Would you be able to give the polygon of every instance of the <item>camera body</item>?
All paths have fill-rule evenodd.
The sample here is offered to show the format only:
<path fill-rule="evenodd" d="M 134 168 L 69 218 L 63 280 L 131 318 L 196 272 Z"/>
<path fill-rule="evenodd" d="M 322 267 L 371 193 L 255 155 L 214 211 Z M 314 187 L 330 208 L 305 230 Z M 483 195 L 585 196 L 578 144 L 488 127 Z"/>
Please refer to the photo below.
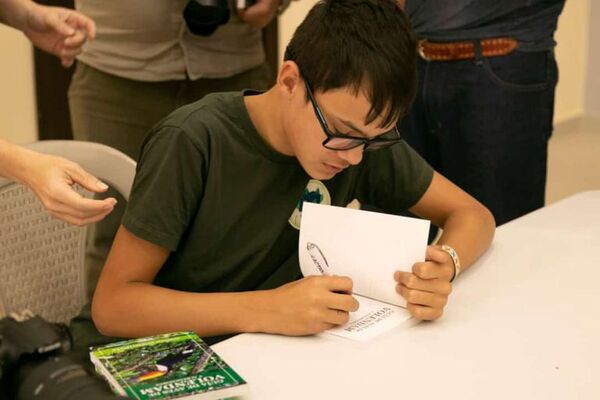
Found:
<path fill-rule="evenodd" d="M 186 6 L 183 13 L 184 19 L 189 30 L 194 34 L 202 36 L 209 36 L 213 34 L 219 26 L 227 23 L 230 17 L 230 13 L 228 0 L 190 0 Z M 244 9 L 249 7 L 255 3 L 255 0 L 235 0 L 235 5 L 237 9 Z"/>
<path fill-rule="evenodd" d="M 65 325 L 50 323 L 38 316 L 26 314 L 22 316 L 0 318 L 0 399 L 34 400 L 71 399 L 110 400 L 123 398 L 113 394 L 107 385 L 99 378 L 88 373 L 85 368 L 70 355 L 71 341 L 70 335 Z"/>

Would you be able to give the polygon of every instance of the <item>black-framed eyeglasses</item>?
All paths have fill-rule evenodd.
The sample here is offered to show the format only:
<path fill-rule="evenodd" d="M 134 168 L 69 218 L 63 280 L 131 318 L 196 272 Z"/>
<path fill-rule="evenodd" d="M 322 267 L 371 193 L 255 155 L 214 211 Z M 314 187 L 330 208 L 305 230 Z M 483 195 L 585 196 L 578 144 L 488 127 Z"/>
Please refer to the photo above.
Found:
<path fill-rule="evenodd" d="M 312 90 L 308 81 L 304 79 L 305 84 L 308 95 L 313 107 L 318 120 L 327 138 L 321 143 L 325 148 L 337 151 L 343 151 L 353 149 L 364 145 L 363 151 L 371 151 L 385 148 L 393 145 L 399 143 L 402 139 L 396 125 L 389 131 L 372 138 L 363 138 L 345 134 L 331 132 L 328 127 L 322 112 L 315 98 Z"/>

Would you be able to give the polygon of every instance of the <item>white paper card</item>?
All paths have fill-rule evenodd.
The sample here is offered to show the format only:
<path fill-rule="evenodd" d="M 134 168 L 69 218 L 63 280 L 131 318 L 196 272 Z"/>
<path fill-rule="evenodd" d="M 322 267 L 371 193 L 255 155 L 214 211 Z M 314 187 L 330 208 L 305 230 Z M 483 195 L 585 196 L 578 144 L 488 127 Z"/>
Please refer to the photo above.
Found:
<path fill-rule="evenodd" d="M 413 264 L 425 258 L 429 228 L 429 221 L 419 219 L 305 202 L 303 205 L 298 254 L 301 270 L 304 276 L 315 275 L 340 275 L 352 277 L 354 294 L 367 297 L 370 299 L 359 299 L 361 310 L 351 314 L 351 320 L 348 325 L 332 329 L 328 332 L 358 340 L 367 340 L 405 321 L 410 317 L 406 311 L 393 306 L 405 307 L 405 301 L 395 290 L 394 272 L 398 270 L 411 271 Z M 376 322 L 360 329 L 344 329 L 357 321 L 366 321 L 370 318 Z M 386 307 L 386 318 L 377 318 L 376 313 Z"/>
<path fill-rule="evenodd" d="M 405 308 L 392 305 L 360 296 L 355 296 L 360 305 L 358 311 L 351 313 L 349 322 L 345 325 L 329 329 L 325 333 L 343 337 L 358 341 L 367 341 L 396 327 L 401 325 L 412 317 Z"/>
<path fill-rule="evenodd" d="M 303 206 L 299 244 L 299 261 L 303 275 L 344 275 L 353 278 L 354 293 L 404 307 L 405 303 L 395 289 L 393 275 L 396 270 L 411 271 L 413 263 L 424 260 L 425 256 L 429 226 L 429 221 L 419 219 L 305 202 Z M 327 263 L 318 264 L 319 257 L 323 257 Z M 328 271 L 320 271 L 319 264 Z"/>

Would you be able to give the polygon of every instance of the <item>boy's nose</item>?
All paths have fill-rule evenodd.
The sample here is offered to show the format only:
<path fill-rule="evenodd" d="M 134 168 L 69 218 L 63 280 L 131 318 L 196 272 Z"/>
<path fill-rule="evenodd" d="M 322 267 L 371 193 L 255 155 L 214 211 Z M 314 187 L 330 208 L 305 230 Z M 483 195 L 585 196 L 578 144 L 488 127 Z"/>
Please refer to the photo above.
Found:
<path fill-rule="evenodd" d="M 364 145 L 355 148 L 343 151 L 338 151 L 338 154 L 340 158 L 341 158 L 351 165 L 356 165 L 360 163 L 362 159 L 363 155 L 363 151 Z"/>

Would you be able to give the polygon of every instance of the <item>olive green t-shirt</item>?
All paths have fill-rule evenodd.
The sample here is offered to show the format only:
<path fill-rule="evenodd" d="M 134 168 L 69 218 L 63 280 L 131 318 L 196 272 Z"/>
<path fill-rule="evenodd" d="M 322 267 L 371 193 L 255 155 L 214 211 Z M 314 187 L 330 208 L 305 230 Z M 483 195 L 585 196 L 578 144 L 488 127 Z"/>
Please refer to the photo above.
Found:
<path fill-rule="evenodd" d="M 303 198 L 313 201 L 329 197 L 332 205 L 345 206 L 354 199 L 389 213 L 400 213 L 416 203 L 428 188 L 433 174 L 431 167 L 403 142 L 386 149 L 365 153 L 362 162 L 343 171 L 330 180 L 319 183 L 316 191 L 305 190 L 310 179 L 295 157 L 285 156 L 272 149 L 257 132 L 244 105 L 243 96 L 251 92 L 213 94 L 177 110 L 158 124 L 149 134 L 142 145 L 135 180 L 122 224 L 137 237 L 170 250 L 170 255 L 153 282 L 159 286 L 183 291 L 204 292 L 244 291 L 274 288 L 301 277 L 297 254 L 299 230 L 291 223 L 291 214 L 299 214 Z"/>
<path fill-rule="evenodd" d="M 242 93 L 223 93 L 212 95 L 176 111 L 160 123 L 147 137 L 142 146 L 137 172 L 128 207 L 122 223 L 133 235 L 173 251 L 155 279 L 156 285 L 178 290 L 202 292 L 245 291 L 277 287 L 300 277 L 297 255 L 298 231 L 288 221 L 297 206 L 310 179 L 296 158 L 283 155 L 270 148 L 255 129 L 244 105 Z M 345 206 L 354 198 L 388 212 L 399 213 L 417 202 L 428 187 L 432 176 L 432 169 L 405 144 L 401 143 L 386 150 L 366 153 L 362 163 L 346 170 L 324 183 L 334 205 Z"/>

